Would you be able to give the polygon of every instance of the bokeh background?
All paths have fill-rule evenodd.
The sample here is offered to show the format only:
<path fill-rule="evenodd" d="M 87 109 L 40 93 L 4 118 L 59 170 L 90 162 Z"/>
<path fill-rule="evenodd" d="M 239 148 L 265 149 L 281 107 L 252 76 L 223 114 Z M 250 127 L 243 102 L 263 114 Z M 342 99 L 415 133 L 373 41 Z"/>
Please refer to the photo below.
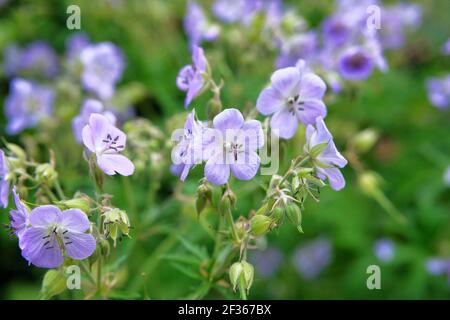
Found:
<path fill-rule="evenodd" d="M 375 147 L 360 157 L 365 166 L 382 177 L 381 189 L 387 200 L 408 220 L 406 224 L 398 223 L 379 202 L 362 189 L 354 169 L 350 166 L 342 170 L 348 185 L 339 193 L 325 187 L 319 203 L 308 202 L 303 218 L 303 235 L 288 224 L 269 236 L 260 246 L 267 248 L 250 255 L 257 271 L 249 297 L 259 299 L 450 299 L 450 261 L 446 273 L 432 274 L 426 264 L 433 258 L 450 259 L 450 186 L 444 183 L 444 171 L 450 164 L 450 113 L 434 108 L 428 100 L 425 81 L 428 77 L 446 74 L 450 66 L 449 57 L 441 54 L 441 48 L 450 35 L 450 2 L 444 0 L 416 1 L 423 9 L 422 23 L 401 48 L 387 53 L 390 71 L 385 74 L 376 71 L 368 80 L 347 86 L 343 92 L 327 101 L 329 114 L 326 120 L 342 151 L 357 131 L 374 128 L 380 135 Z M 182 123 L 186 113 L 183 107 L 184 94 L 177 89 L 175 81 L 179 69 L 191 60 L 182 21 L 186 10 L 186 0 L 169 1 L 157 0 L 66 1 L 62 0 L 30 1 L 11 0 L 0 6 L 0 52 L 12 43 L 23 45 L 38 39 L 48 42 L 60 55 L 64 55 L 66 38 L 75 32 L 66 28 L 66 6 L 76 3 L 81 9 L 81 29 L 95 42 L 110 41 L 122 48 L 126 58 L 126 69 L 119 86 L 125 94 L 134 90 L 133 111 L 167 133 L 173 123 Z M 106 191 L 113 194 L 115 205 L 126 209 L 134 226 L 131 237 L 112 249 L 112 268 L 120 274 L 118 287 L 110 297 L 118 299 L 231 298 L 236 297 L 229 289 L 204 291 L 196 269 L 173 261 L 172 255 L 199 255 L 212 248 L 211 229 L 217 213 L 208 208 L 198 219 L 194 206 L 195 190 L 203 169 L 195 169 L 185 183 L 181 184 L 170 173 L 168 159 L 150 162 L 145 172 L 130 179 L 108 179 Z M 228 107 L 253 108 L 260 91 L 273 71 L 276 52 L 259 48 L 250 38 L 238 33 L 203 46 L 214 72 L 225 80 L 222 103 Z M 52 135 L 35 129 L 16 137 L 6 136 L 3 113 L 0 117 L 0 135 L 8 140 L 31 148 L 36 156 L 45 159 L 49 148 L 55 150 L 58 171 L 64 188 L 69 193 L 79 190 L 92 193 L 86 164 L 81 156 L 82 148 L 74 142 L 69 120 L 53 123 Z M 29 266 L 20 255 L 16 239 L 9 238 L 6 230 L 0 232 L 0 299 L 38 299 L 44 270 Z M 264 195 L 257 182 L 267 181 L 267 177 L 258 177 L 256 183 L 236 182 L 233 187 L 238 197 L 236 217 L 258 207 Z M 333 10 L 333 1 L 292 1 L 284 1 L 295 8 L 313 29 Z M 379 265 L 381 269 L 381 290 L 367 290 L 368 265 Z M 289 156 L 295 153 L 303 138 L 301 133 L 283 146 L 281 171 L 289 164 Z M 54 107 L 74 116 L 79 110 L 79 99 L 61 101 Z M 0 105 L 8 94 L 10 79 L 0 73 Z M 193 104 L 203 117 L 208 97 L 201 97 Z M 80 298 L 78 292 L 68 292 L 57 298 Z M 0 221 L 7 224 L 7 210 L 1 210 Z M 235 35 L 245 39 L 233 42 Z M 211 2 L 199 1 L 207 8 Z"/>

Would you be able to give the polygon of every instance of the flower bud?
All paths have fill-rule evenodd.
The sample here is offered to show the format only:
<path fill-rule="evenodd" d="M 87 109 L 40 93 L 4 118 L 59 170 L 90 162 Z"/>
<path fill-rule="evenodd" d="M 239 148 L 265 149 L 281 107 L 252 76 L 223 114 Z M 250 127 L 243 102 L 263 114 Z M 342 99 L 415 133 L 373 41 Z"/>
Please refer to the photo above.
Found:
<path fill-rule="evenodd" d="M 235 228 L 238 235 L 239 239 L 243 239 L 246 235 L 248 231 L 249 231 L 251 227 L 249 222 L 245 219 L 241 219 L 235 222 Z"/>
<path fill-rule="evenodd" d="M 36 173 L 35 171 L 36 176 L 36 180 L 40 183 L 50 185 L 52 185 L 58 177 L 58 175 L 54 168 L 51 164 L 45 163 L 46 164 L 41 164 L 36 167 Z"/>
<path fill-rule="evenodd" d="M 303 233 L 301 226 L 302 218 L 301 211 L 299 207 L 295 204 L 291 203 L 286 208 L 286 215 L 291 223 L 292 224 L 297 228 L 299 232 Z"/>
<path fill-rule="evenodd" d="M 251 264 L 246 261 L 240 261 L 242 262 L 237 262 L 233 264 L 230 268 L 229 273 L 231 283 L 235 292 L 237 286 L 244 285 L 244 289 L 248 291 L 253 283 L 254 273 L 254 268 Z M 241 279 L 243 280 L 241 283 Z"/>
<path fill-rule="evenodd" d="M 212 120 L 213 118 L 221 112 L 222 108 L 222 104 L 220 100 L 215 97 L 214 97 L 208 102 L 207 107 L 207 115 L 208 119 Z"/>
<path fill-rule="evenodd" d="M 284 219 L 285 213 L 285 212 L 284 208 L 280 207 L 276 207 L 273 211 L 272 214 L 274 220 L 277 226 L 281 225 Z"/>
<path fill-rule="evenodd" d="M 26 159 L 26 154 L 24 150 L 19 146 L 15 144 L 10 143 L 6 143 L 6 146 L 11 152 L 15 157 L 17 157 L 20 162 L 24 162 Z"/>
<path fill-rule="evenodd" d="M 102 237 L 99 241 L 99 246 L 98 244 L 99 250 L 99 254 L 104 257 L 108 256 L 110 252 L 110 245 L 108 241 Z"/>
<path fill-rule="evenodd" d="M 219 208 L 222 213 L 224 213 L 227 211 L 225 210 L 229 210 L 234 207 L 235 207 L 236 203 L 237 200 L 235 195 L 231 189 L 228 189 L 224 192 L 219 205 Z"/>
<path fill-rule="evenodd" d="M 256 215 L 252 217 L 250 221 L 251 225 L 251 230 L 253 234 L 257 236 L 261 236 L 265 234 L 270 231 L 273 221 L 270 217 L 263 215 Z"/>
<path fill-rule="evenodd" d="M 75 199 L 64 200 L 59 202 L 58 205 L 65 207 L 63 208 L 75 209 L 79 209 L 85 213 L 88 214 L 90 209 L 89 201 L 87 198 L 83 197 L 73 198 Z"/>
<path fill-rule="evenodd" d="M 204 209 L 205 208 L 207 203 L 207 199 L 203 196 L 197 196 L 195 204 L 196 208 L 197 215 L 200 215 L 201 213 Z"/>
<path fill-rule="evenodd" d="M 361 174 L 360 174 L 358 178 L 358 182 L 362 191 L 366 194 L 368 195 L 372 195 L 376 193 L 379 189 L 380 179 L 375 172 L 366 171 Z"/>
<path fill-rule="evenodd" d="M 129 230 L 130 226 L 129 219 L 126 213 L 119 209 L 115 208 L 108 211 L 103 214 L 104 219 L 103 224 L 104 229 L 106 237 L 110 237 L 114 242 L 114 246 L 116 246 L 116 241 L 120 231 L 124 235 L 129 236 Z"/>
<path fill-rule="evenodd" d="M 357 152 L 363 153 L 369 151 L 374 145 L 377 141 L 379 137 L 379 135 L 377 131 L 371 128 L 369 128 L 360 132 L 355 136 L 354 137 L 352 142 Z"/>

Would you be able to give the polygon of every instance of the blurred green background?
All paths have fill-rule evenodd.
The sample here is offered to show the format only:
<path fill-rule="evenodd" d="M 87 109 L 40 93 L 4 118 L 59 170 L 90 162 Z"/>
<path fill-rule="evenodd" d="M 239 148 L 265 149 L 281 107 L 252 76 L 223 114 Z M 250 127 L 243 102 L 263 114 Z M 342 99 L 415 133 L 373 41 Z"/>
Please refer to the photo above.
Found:
<path fill-rule="evenodd" d="M 389 199 L 408 220 L 406 225 L 398 224 L 378 203 L 361 192 L 354 169 L 349 166 L 343 170 L 348 185 L 339 193 L 325 187 L 319 204 L 309 201 L 303 217 L 303 235 L 287 224 L 267 238 L 268 246 L 281 251 L 280 265 L 270 277 L 263 277 L 257 264 L 255 279 L 249 297 L 257 299 L 391 299 L 450 299 L 450 281 L 445 275 L 435 276 L 428 274 L 425 262 L 431 257 L 450 257 L 450 188 L 443 183 L 443 172 L 450 163 L 450 116 L 429 105 L 424 81 L 427 77 L 445 74 L 450 68 L 449 58 L 440 54 L 440 48 L 450 35 L 450 1 L 417 1 L 423 7 L 423 23 L 401 49 L 387 54 L 390 70 L 386 75 L 376 72 L 368 80 L 354 85 L 327 102 L 329 112 L 327 122 L 339 148 L 344 149 L 347 142 L 355 132 L 369 127 L 377 130 L 382 136 L 374 148 L 361 158 L 366 166 L 384 178 L 383 190 Z M 65 27 L 67 5 L 80 5 L 82 31 L 88 34 L 93 42 L 111 41 L 121 47 L 126 57 L 126 68 L 121 84 L 142 83 L 146 91 L 134 105 L 139 116 L 149 119 L 160 128 L 166 128 L 169 122 L 184 118 L 183 93 L 176 88 L 175 79 L 180 68 L 190 62 L 190 55 L 182 25 L 186 4 L 184 0 L 72 1 L 51 0 L 31 1 L 12 1 L 0 9 L 0 51 L 12 42 L 23 45 L 37 39 L 48 41 L 62 56 L 66 37 L 73 33 Z M 213 243 L 209 234 L 218 214 L 210 209 L 197 218 L 194 207 L 194 196 L 198 180 L 202 175 L 202 168 L 196 168 L 182 186 L 169 172 L 168 163 L 128 179 L 118 178 L 108 179 L 106 191 L 114 195 L 114 203 L 128 212 L 134 228 L 131 237 L 112 249 L 111 266 L 120 273 L 119 287 L 111 297 L 166 299 L 194 297 L 199 285 L 195 276 L 180 271 L 168 257 L 176 253 L 189 253 L 188 244 L 180 242 L 179 235 L 202 250 L 212 250 Z M 252 45 L 252 41 L 236 43 L 223 39 L 203 46 L 216 76 L 225 78 L 223 101 L 225 107 L 251 108 L 274 68 L 275 53 Z M 21 256 L 15 240 L 2 231 L 0 235 L 0 299 L 38 299 L 42 277 L 45 271 L 28 265 Z M 70 126 L 70 122 L 57 124 L 58 135 L 47 142 L 57 155 L 57 168 L 67 194 L 80 189 L 87 193 L 92 192 L 88 176 L 88 168 L 81 155 L 82 148 L 74 143 Z M 295 269 L 294 254 L 298 246 L 318 237 L 325 237 L 331 241 L 331 262 L 316 279 L 306 280 Z M 233 181 L 233 188 L 238 197 L 236 217 L 258 207 L 265 194 L 256 183 Z M 332 11 L 332 1 L 292 1 L 286 1 L 297 9 L 313 28 Z M 374 242 L 382 237 L 394 241 L 395 254 L 390 262 L 382 262 L 374 254 Z M 373 264 L 381 266 L 381 290 L 368 290 L 366 267 Z M 289 164 L 289 154 L 295 154 L 303 138 L 301 134 L 286 144 L 286 152 L 282 156 L 282 171 Z M 236 298 L 229 289 L 209 291 L 205 298 Z M 0 79 L 0 104 L 8 94 L 8 80 L 3 74 Z M 195 100 L 194 105 L 200 115 L 204 116 L 208 95 Z M 22 145 L 38 134 L 30 131 L 27 136 L 5 138 Z M 80 298 L 79 292 L 68 292 L 58 298 Z M 79 106 L 67 104 L 55 108 L 68 108 L 76 114 Z M 7 223 L 7 211 L 1 210 L 0 222 Z M 4 137 L 5 118 L 0 119 L 0 129 Z M 258 177 L 257 181 L 267 181 L 268 177 Z M 43 160 L 47 155 L 46 150 L 41 150 Z"/>

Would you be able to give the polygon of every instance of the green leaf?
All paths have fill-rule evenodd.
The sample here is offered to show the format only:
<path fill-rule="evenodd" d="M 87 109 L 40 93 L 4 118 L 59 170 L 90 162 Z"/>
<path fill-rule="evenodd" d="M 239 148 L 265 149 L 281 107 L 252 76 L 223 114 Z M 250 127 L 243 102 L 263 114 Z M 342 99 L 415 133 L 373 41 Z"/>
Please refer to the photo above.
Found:
<path fill-rule="evenodd" d="M 203 260 L 207 258 L 207 253 L 205 248 L 204 247 L 200 247 L 196 245 L 188 240 L 180 236 L 179 235 L 178 239 L 185 249 L 187 250 L 198 257 L 199 259 Z"/>
<path fill-rule="evenodd" d="M 183 274 L 190 278 L 195 280 L 199 280 L 203 281 L 204 280 L 202 276 L 201 278 L 201 275 L 192 270 L 191 270 L 184 265 L 181 265 L 177 263 L 171 263 L 172 266 Z"/>
<path fill-rule="evenodd" d="M 43 279 L 41 291 L 41 298 L 46 300 L 65 291 L 67 287 L 66 284 L 66 278 L 62 270 L 51 269 L 46 272 Z"/>

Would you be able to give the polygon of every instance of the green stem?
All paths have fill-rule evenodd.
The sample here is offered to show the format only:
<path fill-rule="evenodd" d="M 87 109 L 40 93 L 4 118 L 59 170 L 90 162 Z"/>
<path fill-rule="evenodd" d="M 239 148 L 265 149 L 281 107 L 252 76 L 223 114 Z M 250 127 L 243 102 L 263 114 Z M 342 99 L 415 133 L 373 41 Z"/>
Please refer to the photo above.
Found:
<path fill-rule="evenodd" d="M 56 180 L 55 184 L 55 188 L 57 193 L 61 200 L 62 200 L 66 199 L 65 195 L 58 180 Z"/>
<path fill-rule="evenodd" d="M 279 183 L 279 185 L 283 185 L 281 184 L 284 183 L 291 174 L 295 173 L 294 169 L 303 165 L 310 159 L 309 156 L 305 156 L 300 162 L 299 160 L 304 156 L 299 156 L 293 160 L 289 168 L 282 178 Z"/>
<path fill-rule="evenodd" d="M 245 274 L 241 273 L 240 278 L 239 289 L 242 301 L 243 300 L 247 300 L 247 295 L 245 286 L 245 280 L 244 275 Z"/>
<path fill-rule="evenodd" d="M 51 199 L 54 202 L 58 202 L 59 200 L 53 192 L 48 186 L 44 185 L 42 187 L 47 194 Z"/>
<path fill-rule="evenodd" d="M 90 270 L 88 266 L 87 266 L 85 261 L 81 261 L 80 266 L 81 268 L 87 276 L 90 282 L 95 285 L 96 283 L 95 279 L 94 279 Z"/>
<path fill-rule="evenodd" d="M 231 231 L 232 237 L 238 244 L 239 241 L 239 237 L 234 224 L 234 221 L 231 210 L 230 208 L 227 208 L 226 213 L 226 218 L 229 225 Z"/>

